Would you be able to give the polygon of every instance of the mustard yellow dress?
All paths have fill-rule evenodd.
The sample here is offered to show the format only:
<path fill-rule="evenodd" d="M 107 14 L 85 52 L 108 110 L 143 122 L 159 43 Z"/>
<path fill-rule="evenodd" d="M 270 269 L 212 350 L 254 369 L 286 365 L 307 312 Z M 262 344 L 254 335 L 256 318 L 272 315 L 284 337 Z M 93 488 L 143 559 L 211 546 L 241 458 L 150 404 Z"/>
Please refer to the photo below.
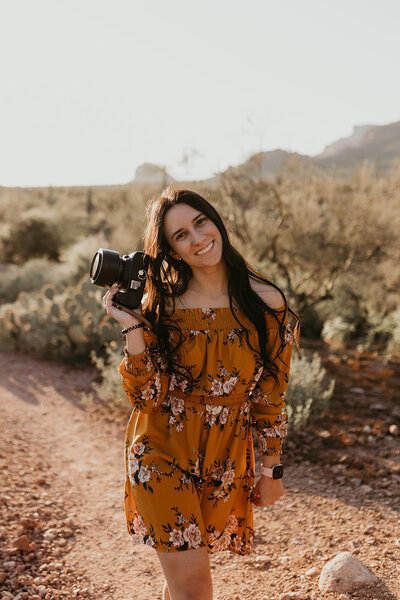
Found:
<path fill-rule="evenodd" d="M 293 337 L 286 311 L 281 312 L 285 325 L 285 345 L 278 359 L 275 355 L 280 343 L 277 321 L 266 312 L 272 358 L 279 368 L 279 385 L 274 388 L 274 379 L 264 374 L 261 359 L 247 344 L 245 334 L 229 308 L 177 309 L 171 317 L 185 335 L 179 351 L 180 362 L 191 370 L 195 384 L 191 395 L 186 394 L 187 383 L 167 374 L 166 367 L 157 351 L 157 341 L 145 332 L 146 349 L 142 354 L 132 355 L 124 347 L 125 356 L 119 368 L 125 390 L 133 406 L 126 431 L 125 450 L 126 479 L 125 486 L 125 511 L 127 527 L 134 542 L 146 544 L 159 551 L 173 552 L 206 547 L 209 553 L 226 550 L 242 555 L 251 553 L 253 544 L 253 507 L 251 496 L 255 486 L 255 463 L 252 434 L 252 425 L 255 429 L 258 449 L 261 455 L 281 454 L 282 439 L 287 435 L 287 416 L 284 399 L 288 381 Z M 259 348 L 257 330 L 240 309 L 234 308 L 248 332 L 253 348 Z"/>

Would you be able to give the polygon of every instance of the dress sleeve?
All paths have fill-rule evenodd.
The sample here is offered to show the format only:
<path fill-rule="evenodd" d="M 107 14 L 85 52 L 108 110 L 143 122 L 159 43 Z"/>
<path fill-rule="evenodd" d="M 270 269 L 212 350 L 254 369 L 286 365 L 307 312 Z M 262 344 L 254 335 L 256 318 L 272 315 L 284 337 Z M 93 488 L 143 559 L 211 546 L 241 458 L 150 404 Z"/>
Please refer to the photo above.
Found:
<path fill-rule="evenodd" d="M 165 365 L 156 349 L 155 344 L 151 337 L 145 334 L 146 349 L 141 353 L 136 355 L 131 355 L 127 350 L 126 345 L 124 348 L 124 358 L 118 368 L 122 378 L 122 384 L 129 399 L 135 410 L 145 413 L 155 412 L 167 394 L 169 387 L 169 377 Z"/>
<path fill-rule="evenodd" d="M 256 431 L 258 451 L 262 455 L 274 455 L 282 453 L 282 440 L 287 434 L 287 424 L 288 416 L 285 410 L 285 396 L 289 380 L 290 363 L 293 343 L 293 336 L 286 311 L 284 319 L 285 330 L 284 345 L 278 357 L 277 354 L 281 343 L 281 339 L 278 326 L 269 329 L 268 347 L 271 352 L 271 359 L 278 367 L 278 383 L 276 384 L 274 378 L 263 371 L 256 385 L 251 394 L 252 399 L 251 406 L 252 424 Z"/>

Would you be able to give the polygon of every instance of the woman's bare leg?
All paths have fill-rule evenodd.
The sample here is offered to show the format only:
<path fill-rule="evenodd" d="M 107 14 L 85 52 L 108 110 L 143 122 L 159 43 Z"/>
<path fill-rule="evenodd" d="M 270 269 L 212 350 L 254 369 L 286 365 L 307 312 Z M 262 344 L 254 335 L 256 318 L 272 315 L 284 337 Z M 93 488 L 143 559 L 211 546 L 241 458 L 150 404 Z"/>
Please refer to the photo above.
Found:
<path fill-rule="evenodd" d="M 213 597 L 210 565 L 208 552 L 206 548 L 202 547 L 194 550 L 171 552 L 164 552 L 156 551 L 163 569 L 170 597 L 164 595 L 163 600 L 212 600 Z M 165 595 L 165 586 L 163 592 Z"/>

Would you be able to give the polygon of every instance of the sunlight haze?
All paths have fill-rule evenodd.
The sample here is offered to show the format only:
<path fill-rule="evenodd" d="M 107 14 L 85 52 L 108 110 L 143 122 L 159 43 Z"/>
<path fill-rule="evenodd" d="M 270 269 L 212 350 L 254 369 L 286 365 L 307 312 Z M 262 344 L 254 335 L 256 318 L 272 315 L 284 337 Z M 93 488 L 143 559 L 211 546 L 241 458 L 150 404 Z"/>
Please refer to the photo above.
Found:
<path fill-rule="evenodd" d="M 277 2 L 263 0 L 202 2 L 115 0 L 69 0 L 0 0 L 1 93 L 0 98 L 0 185 L 21 186 L 121 184 L 133 180 L 136 168 L 145 161 L 163 166 L 177 179 L 203 178 L 247 159 L 254 152 L 279 148 L 311 155 L 321 152 L 325 145 L 352 133 L 353 125 L 389 123 L 400 119 L 400 84 L 398 76 L 400 5 L 393 1 L 369 2 L 338 0 L 330 3 L 313 0 Z"/>

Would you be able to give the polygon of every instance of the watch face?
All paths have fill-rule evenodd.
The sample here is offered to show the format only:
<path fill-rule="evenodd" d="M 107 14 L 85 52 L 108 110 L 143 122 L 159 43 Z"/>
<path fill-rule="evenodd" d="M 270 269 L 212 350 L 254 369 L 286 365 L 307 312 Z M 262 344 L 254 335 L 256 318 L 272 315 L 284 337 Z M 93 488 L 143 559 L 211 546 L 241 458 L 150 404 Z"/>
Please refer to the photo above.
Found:
<path fill-rule="evenodd" d="M 273 468 L 273 479 L 283 478 L 283 465 L 275 465 Z"/>

